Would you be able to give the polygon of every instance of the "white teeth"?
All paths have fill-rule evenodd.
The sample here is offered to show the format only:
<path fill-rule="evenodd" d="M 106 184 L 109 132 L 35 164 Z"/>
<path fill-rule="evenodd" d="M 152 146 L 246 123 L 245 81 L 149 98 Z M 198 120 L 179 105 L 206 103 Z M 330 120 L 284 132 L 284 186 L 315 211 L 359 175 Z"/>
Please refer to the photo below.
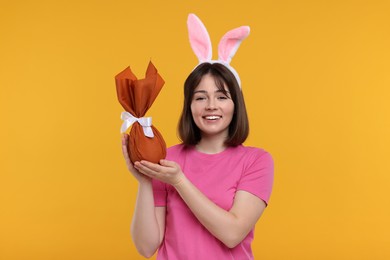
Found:
<path fill-rule="evenodd" d="M 213 120 L 218 119 L 221 117 L 219 116 L 206 116 L 205 118 L 209 120 Z"/>

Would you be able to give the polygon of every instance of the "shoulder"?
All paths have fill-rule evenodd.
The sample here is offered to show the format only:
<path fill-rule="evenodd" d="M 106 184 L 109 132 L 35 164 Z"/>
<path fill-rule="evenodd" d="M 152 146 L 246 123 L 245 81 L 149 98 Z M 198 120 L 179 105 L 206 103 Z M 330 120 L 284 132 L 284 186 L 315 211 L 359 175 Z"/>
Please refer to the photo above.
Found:
<path fill-rule="evenodd" d="M 180 152 L 185 149 L 185 146 L 182 144 L 177 144 L 172 146 L 171 146 L 167 148 L 167 153 L 175 153 Z"/>
<path fill-rule="evenodd" d="M 255 195 L 261 199 L 267 204 L 272 190 L 274 175 L 274 168 L 273 159 L 270 153 L 263 149 L 254 147 L 243 147 L 242 149 L 245 153 L 243 169 L 240 181 L 239 183 L 238 190 L 243 190 L 251 193 Z"/>
<path fill-rule="evenodd" d="M 271 154 L 267 151 L 261 148 L 254 147 L 250 146 L 239 145 L 239 146 L 233 148 L 235 153 L 236 154 L 240 154 L 245 156 L 246 158 L 251 159 L 260 159 L 267 160 L 271 159 L 272 161 L 272 157 Z"/>
<path fill-rule="evenodd" d="M 178 145 L 174 145 L 168 148 L 167 149 L 167 159 L 170 159 L 179 157 L 183 155 L 188 149 L 182 144 L 176 144 Z"/>
<path fill-rule="evenodd" d="M 249 166 L 253 164 L 260 164 L 267 167 L 272 166 L 273 166 L 273 158 L 271 154 L 267 151 L 261 148 L 254 147 L 241 145 L 237 147 L 239 151 L 244 157 L 247 165 Z"/>

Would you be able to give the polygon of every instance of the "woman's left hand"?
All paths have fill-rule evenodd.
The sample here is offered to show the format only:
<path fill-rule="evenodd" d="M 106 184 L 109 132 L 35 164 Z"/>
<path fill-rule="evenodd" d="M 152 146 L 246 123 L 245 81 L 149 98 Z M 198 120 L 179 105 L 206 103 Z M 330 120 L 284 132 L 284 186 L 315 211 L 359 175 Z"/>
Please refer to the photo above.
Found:
<path fill-rule="evenodd" d="M 175 186 L 179 184 L 185 177 L 185 176 L 180 167 L 176 162 L 166 160 L 162 159 L 164 160 L 160 160 L 160 164 L 157 164 L 143 160 L 134 164 L 134 167 L 141 173 L 147 176 L 161 181 L 170 185 Z"/>

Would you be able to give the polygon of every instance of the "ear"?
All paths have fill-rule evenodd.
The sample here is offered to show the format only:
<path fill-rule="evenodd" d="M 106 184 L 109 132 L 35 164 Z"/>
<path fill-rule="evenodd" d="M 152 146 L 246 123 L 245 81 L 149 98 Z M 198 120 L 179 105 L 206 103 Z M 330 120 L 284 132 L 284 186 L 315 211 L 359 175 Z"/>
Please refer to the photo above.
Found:
<path fill-rule="evenodd" d="M 240 27 L 232 30 L 226 33 L 221 39 L 218 48 L 218 53 L 219 57 L 218 59 L 227 63 L 228 64 L 230 64 L 232 58 L 235 54 L 241 43 L 249 34 L 250 30 L 250 26 L 242 26 Z"/>
<path fill-rule="evenodd" d="M 198 58 L 199 62 L 203 62 L 211 60 L 212 54 L 212 50 L 211 41 L 208 33 L 205 26 L 197 16 L 193 14 L 189 14 L 187 22 L 190 43 L 193 50 L 195 54 Z"/>

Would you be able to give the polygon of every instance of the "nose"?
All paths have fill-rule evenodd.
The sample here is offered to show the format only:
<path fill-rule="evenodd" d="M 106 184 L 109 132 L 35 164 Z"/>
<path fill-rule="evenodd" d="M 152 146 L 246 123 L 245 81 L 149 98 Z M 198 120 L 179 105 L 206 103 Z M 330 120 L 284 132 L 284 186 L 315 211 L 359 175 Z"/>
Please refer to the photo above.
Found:
<path fill-rule="evenodd" d="M 206 110 L 214 110 L 216 109 L 216 105 L 214 99 L 210 98 L 210 100 L 209 98 L 206 106 Z"/>

